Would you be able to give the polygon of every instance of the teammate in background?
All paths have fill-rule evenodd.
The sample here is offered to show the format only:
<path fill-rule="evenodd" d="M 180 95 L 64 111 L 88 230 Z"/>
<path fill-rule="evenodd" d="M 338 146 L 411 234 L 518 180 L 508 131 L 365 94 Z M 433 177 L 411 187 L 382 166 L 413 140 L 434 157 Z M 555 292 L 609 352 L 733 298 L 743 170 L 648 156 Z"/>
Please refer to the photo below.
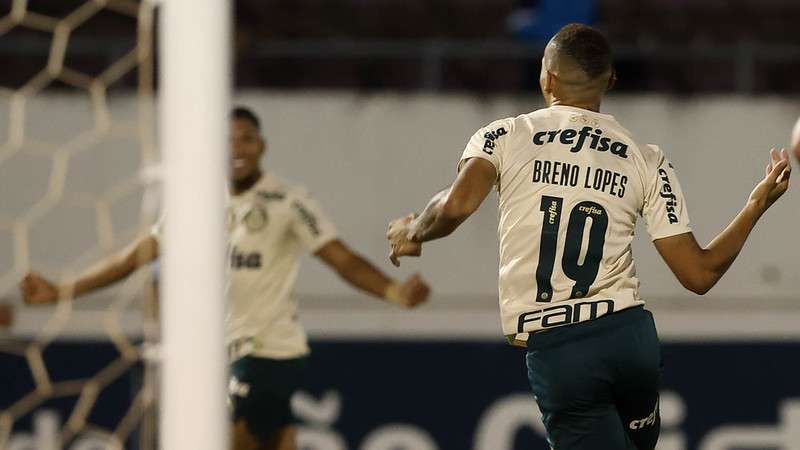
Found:
<path fill-rule="evenodd" d="M 539 80 L 547 108 L 513 118 L 499 120 L 478 131 L 469 141 L 459 163 L 459 173 L 452 186 L 435 195 L 420 215 L 409 215 L 391 223 L 387 235 L 392 245 L 391 261 L 399 265 L 398 257 L 420 255 L 422 243 L 449 235 L 476 210 L 494 186 L 498 188 L 500 254 L 499 297 L 503 329 L 510 341 L 527 346 L 526 360 L 532 392 L 542 412 L 550 445 L 556 450 L 655 449 L 660 425 L 658 402 L 660 370 L 660 348 L 652 315 L 643 308 L 630 245 L 638 216 L 643 216 L 656 249 L 685 288 L 702 295 L 712 288 L 732 264 L 759 218 L 787 190 L 790 170 L 787 152 L 771 152 L 764 179 L 754 188 L 740 214 L 706 247 L 699 246 L 690 228 L 685 201 L 675 170 L 658 146 L 641 144 L 610 115 L 599 112 L 601 101 L 615 79 L 608 42 L 602 34 L 585 25 L 571 24 L 561 29 L 546 46 Z"/>
<path fill-rule="evenodd" d="M 230 393 L 234 409 L 233 442 L 234 450 L 290 450 L 296 448 L 295 438 L 296 432 L 290 410 L 290 399 L 301 383 L 309 351 L 306 335 L 297 317 L 297 303 L 292 294 L 301 256 L 307 251 L 319 258 L 354 287 L 398 305 L 413 307 L 425 301 L 429 293 L 429 287 L 416 275 L 401 283 L 392 280 L 338 239 L 333 225 L 317 204 L 304 189 L 287 183 L 261 168 L 261 159 L 266 150 L 257 116 L 247 108 L 235 108 L 231 118 L 231 197 L 228 210 L 230 255 L 229 305 L 226 320 L 226 339 L 231 351 L 231 372 Z M 157 257 L 159 253 L 157 226 L 151 235 L 144 236 L 119 255 L 105 261 L 72 282 L 59 286 L 35 273 L 30 273 L 19 283 L 25 301 L 31 305 L 51 304 L 62 298 L 77 297 L 117 282 Z"/>

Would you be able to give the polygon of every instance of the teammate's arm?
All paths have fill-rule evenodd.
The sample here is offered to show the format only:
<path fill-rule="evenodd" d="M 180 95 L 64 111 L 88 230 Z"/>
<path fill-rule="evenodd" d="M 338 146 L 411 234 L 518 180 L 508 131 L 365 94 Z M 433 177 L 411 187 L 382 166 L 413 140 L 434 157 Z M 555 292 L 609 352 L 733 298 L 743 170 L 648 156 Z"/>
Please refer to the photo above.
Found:
<path fill-rule="evenodd" d="M 350 249 L 345 243 L 338 239 L 334 239 L 313 253 L 335 271 L 352 286 L 375 296 L 406 307 L 414 307 L 426 300 L 430 291 L 428 287 L 417 274 L 402 283 L 395 282 L 384 274 L 367 260 Z"/>
<path fill-rule="evenodd" d="M 58 285 L 54 283 L 35 272 L 28 273 L 19 284 L 24 301 L 31 305 L 42 305 L 51 304 L 64 297 L 78 297 L 118 282 L 143 266 L 156 259 L 159 253 L 159 247 L 157 239 L 151 234 L 140 238 L 120 253 L 102 261 L 74 280 Z"/>
<path fill-rule="evenodd" d="M 392 251 L 390 258 L 395 265 L 399 265 L 398 256 L 419 256 L 419 248 L 414 245 L 448 236 L 462 223 L 477 210 L 497 181 L 497 171 L 494 165 L 485 159 L 471 158 L 465 162 L 452 186 L 434 195 L 422 213 L 418 217 L 409 216 L 393 221 L 390 225 L 387 236 L 392 243 Z"/>
<path fill-rule="evenodd" d="M 745 206 L 729 225 L 705 248 L 700 247 L 692 233 L 686 233 L 653 241 L 661 256 L 684 287 L 693 292 L 702 295 L 709 291 L 719 280 L 732 264 L 745 244 L 746 240 L 760 218 L 773 203 L 787 191 L 791 169 L 787 153 L 783 150 L 780 155 L 773 151 L 766 169 L 766 176 L 756 187 L 751 194 Z"/>
<path fill-rule="evenodd" d="M 368 261 L 353 251 L 339 239 L 334 226 L 318 203 L 305 190 L 299 190 L 293 194 L 292 207 L 294 217 L 292 228 L 294 235 L 302 245 L 332 269 L 353 287 L 393 303 L 408 307 L 413 307 L 425 301 L 429 294 L 429 287 L 416 275 L 401 283 L 394 282 Z"/>

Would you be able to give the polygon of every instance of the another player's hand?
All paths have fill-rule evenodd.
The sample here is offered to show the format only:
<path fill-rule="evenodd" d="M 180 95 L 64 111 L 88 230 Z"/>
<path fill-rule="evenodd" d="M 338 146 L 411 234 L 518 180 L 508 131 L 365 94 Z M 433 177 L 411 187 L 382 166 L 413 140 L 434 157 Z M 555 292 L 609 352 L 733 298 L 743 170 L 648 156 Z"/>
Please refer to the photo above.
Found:
<path fill-rule="evenodd" d="M 770 159 L 766 167 L 765 177 L 754 189 L 750 195 L 749 202 L 755 206 L 761 214 L 764 212 L 788 190 L 791 167 L 787 151 L 783 148 L 779 153 L 773 148 L 770 152 Z"/>
<path fill-rule="evenodd" d="M 398 268 L 400 264 L 399 257 L 406 256 L 420 257 L 422 250 L 422 246 L 420 243 L 412 242 L 408 239 L 411 224 L 416 217 L 414 214 L 410 214 L 390 222 L 387 234 L 387 238 L 390 242 L 391 251 L 389 257 L 392 263 Z"/>
<path fill-rule="evenodd" d="M 59 293 L 57 286 L 37 273 L 30 271 L 22 280 L 19 284 L 19 286 L 24 302 L 29 305 L 48 305 L 57 302 Z"/>
<path fill-rule="evenodd" d="M 423 303 L 428 299 L 430 292 L 430 288 L 417 273 L 407 279 L 401 284 L 396 284 L 390 287 L 391 292 L 387 296 L 390 302 L 397 304 L 404 307 L 411 308 L 415 307 Z"/>

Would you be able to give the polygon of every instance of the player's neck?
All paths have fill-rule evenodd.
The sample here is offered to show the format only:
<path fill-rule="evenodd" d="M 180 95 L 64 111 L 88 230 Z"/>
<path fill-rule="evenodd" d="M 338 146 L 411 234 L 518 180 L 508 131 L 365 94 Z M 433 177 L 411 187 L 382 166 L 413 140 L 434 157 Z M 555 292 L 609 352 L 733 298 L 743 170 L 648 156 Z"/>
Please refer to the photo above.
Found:
<path fill-rule="evenodd" d="M 583 109 L 596 112 L 600 112 L 600 101 L 574 101 L 557 99 L 553 99 L 550 106 L 566 106 Z"/>
<path fill-rule="evenodd" d="M 233 195 L 239 195 L 249 190 L 261 179 L 263 175 L 262 171 L 259 169 L 254 172 L 254 173 L 247 177 L 239 180 L 232 180 L 232 189 Z"/>

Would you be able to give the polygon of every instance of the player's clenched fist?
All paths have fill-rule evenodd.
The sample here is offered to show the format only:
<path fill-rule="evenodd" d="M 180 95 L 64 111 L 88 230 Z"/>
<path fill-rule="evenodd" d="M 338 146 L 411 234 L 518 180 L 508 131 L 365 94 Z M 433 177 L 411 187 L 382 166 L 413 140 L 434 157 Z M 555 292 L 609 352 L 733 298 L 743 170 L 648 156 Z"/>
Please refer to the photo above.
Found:
<path fill-rule="evenodd" d="M 410 214 L 390 222 L 387 234 L 387 239 L 389 240 L 391 249 L 390 256 L 391 262 L 396 266 L 400 266 L 399 257 L 404 256 L 413 256 L 417 257 L 421 255 L 422 247 L 420 243 L 412 242 L 408 239 L 409 229 L 411 224 L 415 218 L 415 214 Z"/>
<path fill-rule="evenodd" d="M 428 299 L 430 292 L 430 288 L 417 273 L 407 279 L 401 284 L 395 284 L 391 285 L 387 294 L 387 298 L 393 303 L 410 308 L 415 307 L 423 303 Z"/>
<path fill-rule="evenodd" d="M 766 167 L 765 178 L 754 188 L 748 200 L 757 208 L 760 213 L 764 212 L 787 191 L 791 172 L 791 166 L 787 151 L 783 148 L 779 154 L 773 147 L 770 152 L 770 159 Z"/>
<path fill-rule="evenodd" d="M 33 305 L 46 305 L 55 303 L 58 298 L 58 290 L 57 286 L 37 273 L 31 272 L 26 275 L 19 284 L 20 291 L 26 304 Z"/>

